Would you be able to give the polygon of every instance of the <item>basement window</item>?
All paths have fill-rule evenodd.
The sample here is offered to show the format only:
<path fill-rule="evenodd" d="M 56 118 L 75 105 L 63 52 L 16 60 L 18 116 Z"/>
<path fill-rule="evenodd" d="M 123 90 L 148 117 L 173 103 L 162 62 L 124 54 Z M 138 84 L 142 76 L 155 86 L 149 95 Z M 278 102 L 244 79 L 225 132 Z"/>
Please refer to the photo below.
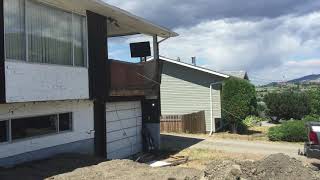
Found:
<path fill-rule="evenodd" d="M 40 136 L 48 134 L 56 133 L 57 131 L 57 115 L 50 115 L 48 116 L 31 117 L 29 118 L 14 119 L 11 121 L 12 135 L 12 139 L 15 140 L 27 138 L 36 136 Z"/>
<path fill-rule="evenodd" d="M 59 114 L 47 115 L 42 116 L 30 117 L 13 119 L 9 120 L 11 123 L 11 139 L 9 139 L 9 141 L 21 140 L 23 139 L 42 136 L 47 135 L 56 134 L 67 131 L 72 131 L 72 113 L 63 113 Z M 8 137 L 9 136 L 5 136 L 5 134 L 9 134 L 7 130 L 6 133 L 1 133 L 4 126 L 9 127 L 3 123 L 1 124 L 0 122 L 0 131 L 1 139 L 7 139 L 8 142 Z"/>
<path fill-rule="evenodd" d="M 67 131 L 71 131 L 72 129 L 72 113 L 65 113 L 63 114 L 59 114 L 59 132 Z"/>
<path fill-rule="evenodd" d="M 8 128 L 8 122 L 10 121 L 0 121 L 0 143 L 6 142 L 9 140 L 8 133 L 9 135 Z"/>

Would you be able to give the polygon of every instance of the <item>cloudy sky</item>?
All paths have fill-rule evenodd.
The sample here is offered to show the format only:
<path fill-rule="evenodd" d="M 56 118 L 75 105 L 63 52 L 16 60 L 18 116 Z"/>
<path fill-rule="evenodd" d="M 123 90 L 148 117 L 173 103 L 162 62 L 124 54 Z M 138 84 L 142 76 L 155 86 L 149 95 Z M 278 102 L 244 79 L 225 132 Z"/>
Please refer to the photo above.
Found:
<path fill-rule="evenodd" d="M 287 80 L 310 74 L 320 74 L 320 1 L 314 0 L 213 0 L 138 0 L 131 1 L 115 0 L 104 0 L 110 4 L 115 5 L 159 25 L 167 27 L 180 34 L 180 36 L 166 41 L 160 45 L 160 54 L 167 57 L 175 59 L 179 56 L 182 61 L 190 62 L 192 56 L 196 56 L 198 65 L 217 70 L 247 70 L 253 83 L 258 84 L 264 84 L 273 81 L 280 81 Z M 142 36 L 135 36 L 128 39 L 120 38 L 112 40 L 110 44 L 110 58 L 125 59 L 131 61 L 129 55 L 128 42 L 147 40 L 149 39 Z"/>

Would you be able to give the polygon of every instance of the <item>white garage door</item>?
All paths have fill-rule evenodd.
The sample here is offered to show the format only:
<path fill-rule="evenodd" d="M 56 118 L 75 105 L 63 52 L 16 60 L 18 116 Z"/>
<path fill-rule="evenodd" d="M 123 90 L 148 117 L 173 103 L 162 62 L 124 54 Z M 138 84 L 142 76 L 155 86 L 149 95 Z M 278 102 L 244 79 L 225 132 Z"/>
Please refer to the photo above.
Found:
<path fill-rule="evenodd" d="M 142 120 L 141 101 L 135 101 L 133 102 L 124 102 L 108 103 L 106 104 L 107 136 L 107 159 L 118 159 L 125 158 L 138 153 L 142 151 L 142 136 L 141 132 L 142 128 Z"/>

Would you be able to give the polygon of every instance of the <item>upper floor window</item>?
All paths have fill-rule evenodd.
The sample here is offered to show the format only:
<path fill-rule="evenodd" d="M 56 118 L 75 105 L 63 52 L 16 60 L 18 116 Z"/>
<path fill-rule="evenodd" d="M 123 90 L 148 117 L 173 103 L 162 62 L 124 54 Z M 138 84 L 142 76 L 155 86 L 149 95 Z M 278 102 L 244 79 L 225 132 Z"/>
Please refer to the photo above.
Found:
<path fill-rule="evenodd" d="M 24 61 L 38 63 L 43 63 L 87 67 L 87 48 L 86 17 L 62 10 L 29 0 L 5 0 L 4 3 L 5 31 L 5 49 L 6 59 Z"/>

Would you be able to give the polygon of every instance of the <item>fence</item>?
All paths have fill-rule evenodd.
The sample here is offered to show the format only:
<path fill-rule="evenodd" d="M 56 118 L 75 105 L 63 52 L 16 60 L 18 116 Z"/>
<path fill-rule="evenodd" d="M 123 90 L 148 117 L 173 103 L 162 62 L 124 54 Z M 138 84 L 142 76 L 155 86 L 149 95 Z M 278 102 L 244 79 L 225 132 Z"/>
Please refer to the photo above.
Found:
<path fill-rule="evenodd" d="M 167 132 L 186 133 L 206 133 L 205 120 L 205 114 L 204 110 L 199 112 L 190 114 L 182 115 L 166 115 L 161 117 L 160 128 L 161 126 L 161 132 Z"/>

